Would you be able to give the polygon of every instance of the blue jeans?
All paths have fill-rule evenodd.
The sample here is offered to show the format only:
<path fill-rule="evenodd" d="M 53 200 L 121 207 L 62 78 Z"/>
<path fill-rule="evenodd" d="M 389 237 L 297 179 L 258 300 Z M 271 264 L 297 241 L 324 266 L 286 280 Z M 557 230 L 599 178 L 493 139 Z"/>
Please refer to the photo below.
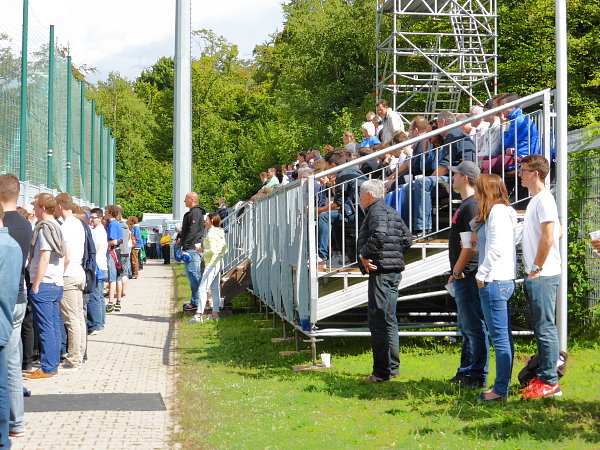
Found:
<path fill-rule="evenodd" d="M 507 396 L 508 394 L 513 363 L 514 349 L 510 321 L 510 314 L 508 303 L 514 293 L 515 285 L 514 280 L 488 282 L 484 287 L 479 289 L 479 294 L 482 308 L 490 337 L 495 349 L 496 355 L 496 377 L 492 391 L 498 395 Z"/>
<path fill-rule="evenodd" d="M 159 239 L 157 239 L 156 248 L 157 255 L 157 259 L 162 259 L 162 249 L 161 245 L 159 241 Z"/>
<path fill-rule="evenodd" d="M 412 211 L 413 215 L 412 219 L 413 223 L 413 230 L 428 230 L 432 228 L 432 192 L 435 188 L 439 179 L 449 183 L 449 176 L 443 176 L 438 177 L 432 176 L 426 176 L 422 178 L 416 179 L 413 185 L 412 200 Z M 408 197 L 404 201 L 408 202 Z"/>
<path fill-rule="evenodd" d="M 33 314 L 34 324 L 38 332 L 41 368 L 46 373 L 52 374 L 57 371 L 60 362 L 61 340 L 61 322 L 59 305 L 63 292 L 63 287 L 52 283 L 41 283 L 37 295 L 31 291 L 30 296 Z"/>
<path fill-rule="evenodd" d="M 106 311 L 103 293 L 104 286 L 104 282 L 107 278 L 108 274 L 106 270 L 102 270 L 102 275 L 105 280 L 98 280 L 96 287 L 90 294 L 88 306 L 88 311 L 89 331 L 99 330 L 104 329 L 105 325 Z"/>
<path fill-rule="evenodd" d="M 24 413 L 22 366 L 22 353 L 21 330 L 21 325 L 25 316 L 27 303 L 16 303 L 13 312 L 13 331 L 6 347 L 4 351 L 6 359 L 8 371 L 8 386 L 10 398 L 10 420 L 9 425 L 10 431 L 25 431 L 23 418 Z"/>
<path fill-rule="evenodd" d="M 558 381 L 557 364 L 559 356 L 559 348 L 558 335 L 555 320 L 556 298 L 560 275 L 546 277 L 541 276 L 531 280 L 525 279 L 525 290 L 529 303 L 529 307 L 532 320 L 540 358 L 540 364 L 536 374 L 538 379 L 550 385 L 555 385 Z"/>
<path fill-rule="evenodd" d="M 329 246 L 332 223 L 341 217 L 341 210 L 333 210 L 329 211 L 325 211 L 318 216 L 318 256 L 324 261 L 329 258 Z"/>
<path fill-rule="evenodd" d="M 201 267 L 201 259 L 200 254 L 195 250 L 190 249 L 185 251 L 192 259 L 189 261 L 184 260 L 184 263 L 187 277 L 189 281 L 191 290 L 191 298 L 190 302 L 194 305 L 198 305 L 199 301 L 199 295 L 198 290 L 202 278 Z"/>
<path fill-rule="evenodd" d="M 373 375 L 386 380 L 393 376 L 398 375 L 399 367 L 399 345 L 398 326 L 396 314 L 396 309 L 398 298 L 398 288 L 401 278 L 401 273 L 374 273 L 369 275 L 368 284 L 368 322 L 371 333 L 371 339 L 373 355 Z"/>
<path fill-rule="evenodd" d="M 109 282 L 114 282 L 121 281 L 121 274 L 118 274 L 116 265 L 115 261 L 110 253 L 107 253 L 107 268 L 108 266 L 107 274 L 107 278 L 104 280 Z"/>
<path fill-rule="evenodd" d="M 457 307 L 458 319 L 463 337 L 466 341 L 466 361 L 462 363 L 460 371 L 466 376 L 473 378 L 486 380 L 488 372 L 489 350 L 488 337 L 485 324 L 484 316 L 479 296 L 476 280 L 474 276 L 467 276 L 462 279 L 454 279 L 453 283 L 455 291 L 455 299 Z"/>
<path fill-rule="evenodd" d="M 7 369 L 6 352 L 5 348 L 0 347 L 0 448 L 11 448 L 11 443 L 9 439 L 9 427 L 10 407 Z"/>

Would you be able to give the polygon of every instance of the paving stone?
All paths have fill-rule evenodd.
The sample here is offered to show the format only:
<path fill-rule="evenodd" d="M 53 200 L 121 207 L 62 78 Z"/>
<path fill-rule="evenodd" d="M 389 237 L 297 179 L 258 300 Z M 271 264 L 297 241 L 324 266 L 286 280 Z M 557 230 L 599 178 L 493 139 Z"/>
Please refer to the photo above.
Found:
<path fill-rule="evenodd" d="M 149 261 L 138 279 L 129 281 L 121 312 L 107 314 L 106 332 L 88 338 L 88 362 L 77 372 L 59 375 L 46 380 L 25 381 L 25 386 L 32 391 L 32 395 L 63 394 L 134 393 L 160 393 L 167 407 L 167 411 L 76 411 L 54 412 L 25 412 L 26 437 L 12 440 L 13 449 L 49 448 L 78 449 L 160 448 L 168 448 L 169 436 L 174 426 L 171 415 L 173 407 L 174 385 L 174 357 L 175 341 L 167 342 L 174 304 L 171 269 L 158 261 Z"/>

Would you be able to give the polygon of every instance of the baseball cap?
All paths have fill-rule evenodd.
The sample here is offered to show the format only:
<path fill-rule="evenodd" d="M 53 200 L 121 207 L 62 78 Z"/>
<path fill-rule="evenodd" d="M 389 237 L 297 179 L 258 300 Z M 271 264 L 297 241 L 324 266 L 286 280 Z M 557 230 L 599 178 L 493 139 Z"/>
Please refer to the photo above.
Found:
<path fill-rule="evenodd" d="M 470 161 L 463 161 L 456 166 L 449 166 L 450 171 L 457 172 L 468 177 L 470 179 L 474 181 L 477 179 L 481 172 L 478 165 Z"/>

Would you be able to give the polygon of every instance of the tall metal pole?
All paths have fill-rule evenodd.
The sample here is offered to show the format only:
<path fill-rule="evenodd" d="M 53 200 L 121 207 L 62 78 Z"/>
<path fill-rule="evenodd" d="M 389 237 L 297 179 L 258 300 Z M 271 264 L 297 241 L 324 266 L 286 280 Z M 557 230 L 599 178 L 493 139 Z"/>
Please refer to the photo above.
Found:
<path fill-rule="evenodd" d="M 28 72 L 27 68 L 28 64 L 28 12 L 29 4 L 28 0 L 23 0 L 22 35 L 21 75 L 21 87 L 20 92 L 21 96 L 20 109 L 20 136 L 19 167 L 19 179 L 24 182 L 26 178 L 27 154 L 27 82 Z"/>
<path fill-rule="evenodd" d="M 47 179 L 46 184 L 48 188 L 52 189 L 53 185 L 53 138 L 54 116 L 54 63 L 55 55 L 54 32 L 54 25 L 50 25 L 49 49 L 48 94 L 48 126 L 47 149 Z"/>
<path fill-rule="evenodd" d="M 112 194 L 112 202 L 116 204 L 116 153 L 117 151 L 116 138 L 112 138 L 113 148 L 113 166 L 114 170 L 113 175 L 113 182 L 112 187 L 113 185 Z"/>
<path fill-rule="evenodd" d="M 111 196 L 112 183 L 114 178 L 114 174 L 112 150 L 112 145 L 110 131 L 110 127 L 106 127 L 106 142 L 106 178 L 106 203 L 112 203 L 112 194 Z"/>
<path fill-rule="evenodd" d="M 100 163 L 99 172 L 99 205 L 102 207 L 106 206 L 104 194 L 104 171 L 105 173 L 104 164 L 104 146 L 104 115 L 101 115 L 100 118 L 99 135 L 100 139 L 99 146 L 99 165 Z"/>
<path fill-rule="evenodd" d="M 69 55 L 67 58 L 67 74 L 66 72 L 67 80 L 67 105 L 66 144 L 66 190 L 68 193 L 72 193 L 71 167 L 72 149 L 72 116 L 72 80 L 71 63 L 72 59 Z"/>
<path fill-rule="evenodd" d="M 175 67 L 175 94 L 174 117 L 174 157 L 173 164 L 174 168 L 173 197 L 173 219 L 182 219 L 184 212 L 184 197 L 186 193 L 192 190 L 192 148 L 191 91 L 191 0 L 176 0 L 176 7 Z"/>
<path fill-rule="evenodd" d="M 568 81 L 567 36 L 567 15 L 566 0 L 556 0 L 555 34 L 556 38 L 556 127 L 557 181 L 557 201 L 559 218 L 563 232 L 563 237 L 560 241 L 560 252 L 562 263 L 562 268 L 557 303 L 557 322 L 560 350 L 567 352 L 567 321 L 568 317 L 567 292 L 568 243 L 566 237 L 568 226 L 568 210 L 567 203 L 568 199 L 567 170 L 568 159 L 567 154 Z"/>

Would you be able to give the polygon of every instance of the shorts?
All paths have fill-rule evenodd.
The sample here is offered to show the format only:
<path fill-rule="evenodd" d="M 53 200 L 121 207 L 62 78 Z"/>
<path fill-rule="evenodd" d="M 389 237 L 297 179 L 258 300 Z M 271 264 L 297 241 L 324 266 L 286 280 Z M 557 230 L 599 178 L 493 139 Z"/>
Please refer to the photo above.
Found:
<path fill-rule="evenodd" d="M 129 278 L 131 278 L 132 274 L 130 258 L 129 254 L 124 255 L 123 253 L 121 256 L 121 261 L 120 259 L 122 270 L 122 276 Z"/>
<path fill-rule="evenodd" d="M 121 275 L 117 273 L 117 269 L 113 258 L 108 252 L 107 255 L 107 261 L 108 271 L 107 269 L 108 274 L 107 279 L 104 281 L 111 282 L 121 281 Z"/>

